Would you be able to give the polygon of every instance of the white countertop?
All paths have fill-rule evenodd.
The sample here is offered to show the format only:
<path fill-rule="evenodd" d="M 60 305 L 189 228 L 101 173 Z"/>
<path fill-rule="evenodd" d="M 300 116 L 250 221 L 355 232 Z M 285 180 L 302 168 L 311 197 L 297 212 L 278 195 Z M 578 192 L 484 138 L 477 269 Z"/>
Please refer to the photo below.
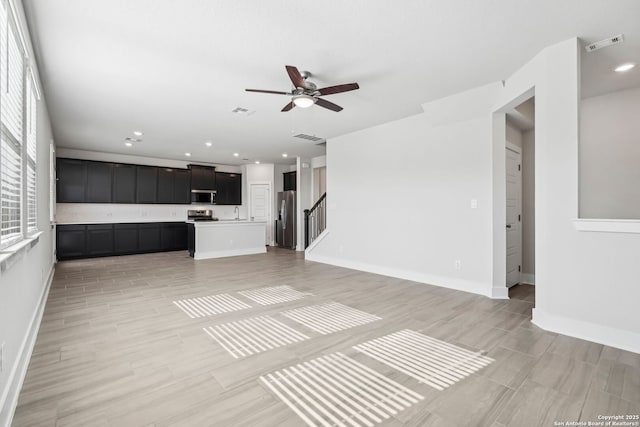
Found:
<path fill-rule="evenodd" d="M 233 219 L 220 219 L 217 221 L 186 221 L 187 223 L 194 224 L 198 226 L 209 226 L 232 225 L 240 225 L 261 224 L 266 224 L 266 221 L 253 221 L 246 219 L 235 220 Z"/>

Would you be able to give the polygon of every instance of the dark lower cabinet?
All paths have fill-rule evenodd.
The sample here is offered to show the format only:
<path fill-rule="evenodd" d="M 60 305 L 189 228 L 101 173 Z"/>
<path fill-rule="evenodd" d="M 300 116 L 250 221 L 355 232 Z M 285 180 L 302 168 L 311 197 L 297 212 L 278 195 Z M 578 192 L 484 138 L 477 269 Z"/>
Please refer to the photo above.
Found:
<path fill-rule="evenodd" d="M 189 255 L 193 258 L 195 253 L 195 225 L 193 224 L 187 224 L 188 228 L 187 233 L 187 238 Z"/>
<path fill-rule="evenodd" d="M 168 222 L 164 223 L 137 223 L 115 224 L 63 225 L 57 225 L 57 256 L 59 260 L 119 255 L 170 251 L 187 250 L 188 246 L 188 228 L 186 223 L 180 222 Z"/>
<path fill-rule="evenodd" d="M 161 246 L 164 251 L 183 250 L 187 249 L 187 228 L 185 223 L 166 223 L 161 225 L 160 234 Z"/>
<path fill-rule="evenodd" d="M 86 238 L 86 247 L 87 255 L 91 257 L 96 256 L 103 256 L 112 255 L 114 252 L 114 243 L 113 224 L 99 224 L 97 225 L 87 225 Z"/>
<path fill-rule="evenodd" d="M 134 254 L 138 252 L 138 224 L 114 224 L 114 235 L 115 255 Z"/>
<path fill-rule="evenodd" d="M 156 223 L 151 223 L 149 224 L 139 224 L 138 231 L 138 245 L 139 252 L 161 252 L 160 235 L 160 225 Z"/>
<path fill-rule="evenodd" d="M 67 259 L 84 257 L 86 253 L 86 225 L 58 225 L 56 228 L 56 251 L 58 259 Z"/>

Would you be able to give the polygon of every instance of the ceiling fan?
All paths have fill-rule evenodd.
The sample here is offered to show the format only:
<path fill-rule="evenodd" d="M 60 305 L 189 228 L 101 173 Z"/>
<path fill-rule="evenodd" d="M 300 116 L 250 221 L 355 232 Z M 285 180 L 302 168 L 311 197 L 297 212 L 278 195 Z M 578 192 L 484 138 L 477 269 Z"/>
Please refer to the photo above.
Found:
<path fill-rule="evenodd" d="M 340 112 L 343 108 L 320 97 L 325 95 L 329 95 L 359 89 L 359 85 L 355 83 L 342 84 L 318 89 L 316 85 L 312 82 L 307 80 L 312 74 L 307 71 L 300 72 L 295 66 L 286 65 L 285 67 L 290 78 L 293 84 L 293 89 L 289 92 L 254 89 L 245 89 L 246 91 L 263 93 L 287 95 L 292 96 L 291 101 L 280 111 L 286 112 L 297 106 L 301 108 L 306 108 L 315 104 L 333 111 Z"/>

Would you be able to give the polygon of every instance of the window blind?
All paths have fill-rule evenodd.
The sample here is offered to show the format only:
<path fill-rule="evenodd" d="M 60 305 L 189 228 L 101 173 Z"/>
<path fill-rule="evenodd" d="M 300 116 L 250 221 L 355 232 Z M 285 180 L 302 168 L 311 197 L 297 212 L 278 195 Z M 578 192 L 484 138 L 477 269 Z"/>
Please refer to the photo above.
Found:
<path fill-rule="evenodd" d="M 15 25 L 9 18 L 8 2 L 0 0 L 0 248 L 6 247 L 22 238 L 22 200 L 23 184 L 22 180 L 23 162 L 23 139 L 24 55 L 18 42 Z"/>
<path fill-rule="evenodd" d="M 37 123 L 37 100 L 32 81 L 27 84 L 26 109 L 26 141 L 27 145 L 26 172 L 26 192 L 27 214 L 27 234 L 34 234 L 37 230 L 37 200 L 36 163 L 37 155 L 36 151 L 37 147 L 36 131 Z"/>

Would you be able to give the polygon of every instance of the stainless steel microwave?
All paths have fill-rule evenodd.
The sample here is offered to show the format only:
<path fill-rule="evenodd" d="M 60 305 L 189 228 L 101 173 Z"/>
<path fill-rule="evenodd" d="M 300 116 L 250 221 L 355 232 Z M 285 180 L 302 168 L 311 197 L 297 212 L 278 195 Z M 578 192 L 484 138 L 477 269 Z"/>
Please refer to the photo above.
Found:
<path fill-rule="evenodd" d="M 191 203 L 196 204 L 216 204 L 216 190 L 191 190 Z"/>

